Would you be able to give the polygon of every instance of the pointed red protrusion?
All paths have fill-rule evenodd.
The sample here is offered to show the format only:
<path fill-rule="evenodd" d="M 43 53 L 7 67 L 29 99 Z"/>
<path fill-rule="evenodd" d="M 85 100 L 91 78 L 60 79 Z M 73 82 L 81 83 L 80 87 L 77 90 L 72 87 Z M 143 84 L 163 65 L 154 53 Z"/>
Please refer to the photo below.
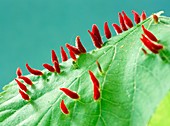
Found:
<path fill-rule="evenodd" d="M 153 14 L 153 18 L 155 23 L 157 24 L 158 22 L 158 16 L 155 14 Z"/>
<path fill-rule="evenodd" d="M 100 97 L 100 92 L 99 88 L 98 88 L 94 86 L 93 89 L 93 94 L 94 92 L 93 96 L 94 100 L 98 100 Z"/>
<path fill-rule="evenodd" d="M 21 89 L 26 92 L 27 92 L 28 89 L 27 88 L 25 85 L 16 79 L 15 80 L 20 88 Z"/>
<path fill-rule="evenodd" d="M 134 27 L 133 26 L 133 24 L 131 20 L 126 14 L 124 11 L 122 11 L 123 17 L 126 25 L 130 28 Z"/>
<path fill-rule="evenodd" d="M 140 16 L 136 11 L 132 10 L 132 12 L 134 16 L 134 21 L 136 24 L 140 23 Z"/>
<path fill-rule="evenodd" d="M 60 48 L 62 61 L 64 62 L 68 60 L 68 57 L 63 47 L 61 46 Z"/>
<path fill-rule="evenodd" d="M 123 17 L 121 13 L 118 13 L 119 17 L 119 20 L 121 28 L 123 31 L 127 31 L 128 29 L 125 24 Z"/>
<path fill-rule="evenodd" d="M 59 73 L 60 73 L 60 66 L 58 62 L 56 61 L 52 62 L 54 63 L 54 67 L 56 72 Z"/>
<path fill-rule="evenodd" d="M 82 53 L 79 51 L 80 50 L 75 47 L 67 43 L 66 46 L 68 49 L 68 50 L 73 52 L 77 55 L 80 55 Z"/>
<path fill-rule="evenodd" d="M 98 48 L 101 48 L 102 46 L 97 37 L 89 30 L 88 31 L 89 33 L 93 42 L 94 46 Z"/>
<path fill-rule="evenodd" d="M 89 74 L 93 84 L 93 96 L 94 100 L 98 100 L 100 97 L 99 83 L 97 79 L 91 71 L 89 69 Z"/>
<path fill-rule="evenodd" d="M 76 39 L 76 45 L 78 49 L 81 53 L 86 53 L 86 50 L 83 45 L 81 41 L 80 40 L 80 36 L 77 36 Z"/>
<path fill-rule="evenodd" d="M 163 45 L 150 41 L 146 36 L 142 34 L 143 39 L 149 41 L 147 42 L 151 44 L 150 45 L 154 48 L 152 49 L 159 50 L 163 48 Z"/>
<path fill-rule="evenodd" d="M 149 39 L 140 38 L 140 39 L 145 46 L 151 51 L 156 54 L 158 53 L 158 51 L 152 48 L 150 43 L 151 42 L 147 40 Z"/>
<path fill-rule="evenodd" d="M 27 77 L 23 76 L 19 76 L 19 79 L 21 79 L 26 83 L 30 85 L 32 85 L 33 84 L 31 80 Z"/>
<path fill-rule="evenodd" d="M 112 27 L 113 25 L 115 32 L 116 30 L 116 34 L 118 34 L 122 33 L 122 30 L 119 25 L 115 24 L 112 24 Z"/>
<path fill-rule="evenodd" d="M 70 56 L 75 62 L 76 60 L 77 59 L 75 54 L 73 53 L 75 52 L 69 51 Z"/>
<path fill-rule="evenodd" d="M 142 34 L 143 39 L 142 37 L 141 40 L 146 47 L 151 51 L 156 54 L 157 54 L 160 49 L 163 49 L 163 45 L 155 43 L 151 41 L 146 37 L 144 37 L 146 36 Z"/>
<path fill-rule="evenodd" d="M 69 114 L 68 108 L 66 106 L 64 102 L 64 100 L 62 100 L 60 104 L 60 108 L 64 114 Z"/>
<path fill-rule="evenodd" d="M 97 60 L 96 63 L 99 71 L 102 73 L 102 69 L 99 62 Z"/>
<path fill-rule="evenodd" d="M 79 99 L 79 95 L 77 93 L 70 90 L 66 88 L 60 88 L 60 90 L 64 92 L 66 95 L 73 99 Z"/>
<path fill-rule="evenodd" d="M 29 66 L 27 62 L 26 66 L 27 70 L 32 74 L 41 76 L 42 75 L 44 74 L 39 70 L 34 69 Z"/>
<path fill-rule="evenodd" d="M 92 81 L 95 87 L 96 85 L 99 89 L 99 82 L 95 76 L 92 71 L 89 70 L 89 74 Z"/>
<path fill-rule="evenodd" d="M 60 68 L 57 55 L 56 54 L 54 50 L 52 50 L 52 63 L 54 64 L 54 68 L 57 73 L 60 73 Z"/>
<path fill-rule="evenodd" d="M 43 68 L 45 68 L 51 72 L 55 72 L 55 71 L 54 67 L 46 63 L 42 65 L 45 67 Z M 56 62 L 56 61 L 55 60 L 55 62 Z"/>
<path fill-rule="evenodd" d="M 56 54 L 54 50 L 52 50 L 51 53 L 51 58 L 53 64 L 54 61 L 58 62 L 58 59 Z"/>
<path fill-rule="evenodd" d="M 143 11 L 141 15 L 141 21 L 145 20 L 147 17 L 146 13 Z"/>
<path fill-rule="evenodd" d="M 141 49 L 146 56 L 148 54 L 146 50 L 143 48 L 141 48 Z"/>
<path fill-rule="evenodd" d="M 153 33 L 152 33 L 143 26 L 145 25 L 142 25 L 142 29 L 145 35 L 151 40 L 157 42 L 158 40 L 154 35 Z"/>
<path fill-rule="evenodd" d="M 24 92 L 20 90 L 19 91 L 20 94 L 24 100 L 30 100 L 29 96 L 27 96 L 29 95 Z"/>
<path fill-rule="evenodd" d="M 108 22 L 105 22 L 104 25 L 104 32 L 107 39 L 110 39 L 111 37 L 111 32 L 108 26 Z"/>
<path fill-rule="evenodd" d="M 92 29 L 92 33 L 97 37 L 98 41 L 101 45 L 103 44 L 101 36 L 98 28 L 96 24 L 93 24 Z"/>
<path fill-rule="evenodd" d="M 16 71 L 16 73 L 18 77 L 21 76 L 22 76 L 22 71 L 20 67 L 18 67 Z"/>

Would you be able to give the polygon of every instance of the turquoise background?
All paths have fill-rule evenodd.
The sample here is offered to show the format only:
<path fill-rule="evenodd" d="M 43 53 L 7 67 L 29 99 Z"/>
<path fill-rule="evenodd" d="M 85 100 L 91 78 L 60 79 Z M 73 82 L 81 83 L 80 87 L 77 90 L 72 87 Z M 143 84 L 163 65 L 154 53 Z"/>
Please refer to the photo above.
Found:
<path fill-rule="evenodd" d="M 116 35 L 111 26 L 113 22 L 118 24 L 117 13 L 123 10 L 132 18 L 133 18 L 131 11 L 133 9 L 140 13 L 142 12 L 142 10 L 146 11 L 148 15 L 161 10 L 165 10 L 165 15 L 170 16 L 169 6 L 170 2 L 169 0 L 156 1 L 156 0 L 117 0 L 51 0 L 0 0 L 0 62 L 0 92 L 3 86 L 13 80 L 16 76 L 15 72 L 18 65 L 22 69 L 24 74 L 29 74 L 25 68 L 26 61 L 33 67 L 39 69 L 43 69 L 42 63 L 50 63 L 50 58 L 51 50 L 55 49 L 59 57 L 59 47 L 64 46 L 66 42 L 73 44 L 77 35 L 81 36 L 81 40 L 88 50 L 90 50 L 94 48 L 90 38 L 87 32 L 88 29 L 91 29 L 92 24 L 95 23 L 98 25 L 101 30 L 101 34 L 103 35 L 103 22 L 108 21 L 113 34 Z"/>

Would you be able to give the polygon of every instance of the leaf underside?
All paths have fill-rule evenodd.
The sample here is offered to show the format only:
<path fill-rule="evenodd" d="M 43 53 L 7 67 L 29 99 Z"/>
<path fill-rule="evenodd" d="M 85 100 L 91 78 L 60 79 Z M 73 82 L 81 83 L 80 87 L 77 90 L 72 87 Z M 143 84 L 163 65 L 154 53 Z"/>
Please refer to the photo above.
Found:
<path fill-rule="evenodd" d="M 4 87 L 4 91 L 0 95 L 0 126 L 58 126 L 135 126 L 145 126 L 150 123 L 150 125 L 155 125 L 157 119 L 156 116 L 158 112 L 156 110 L 160 103 L 164 105 L 164 112 L 169 105 L 162 102 L 163 98 L 168 94 L 170 87 L 170 43 L 170 39 L 169 35 L 170 31 L 170 18 L 160 16 L 158 24 L 154 23 L 151 17 L 149 18 L 125 32 L 119 35 L 113 37 L 107 41 L 101 49 L 97 49 L 85 54 L 81 54 L 74 64 L 71 59 L 60 64 L 61 68 L 61 73 L 59 74 L 48 72 L 47 70 L 43 70 L 45 77 L 29 75 L 28 76 L 33 82 L 33 86 L 27 85 L 29 91 L 28 93 L 31 98 L 31 101 L 24 101 L 18 92 L 18 87 L 15 81 L 13 81 Z M 159 54 L 153 54 L 145 48 L 140 40 L 141 34 L 143 33 L 141 27 L 142 24 L 154 34 L 159 39 L 159 43 L 164 44 L 164 49 L 159 52 Z M 88 70 L 92 71 L 98 79 L 100 83 L 100 88 L 101 96 L 99 100 L 95 101 L 93 98 L 93 85 L 88 74 Z M 74 100 L 65 95 L 62 91 L 58 89 L 62 87 L 67 88 L 78 93 L 81 98 L 77 100 Z M 70 114 L 64 115 L 60 109 L 60 103 L 63 98 L 69 110 Z M 98 70 L 96 63 L 97 60 L 102 67 L 103 73 L 101 74 Z M 146 49 L 148 53 L 146 56 L 141 49 L 142 47 Z M 170 115 L 167 111 L 167 114 L 163 114 L 166 118 Z M 165 98 L 169 100 L 170 96 Z"/>

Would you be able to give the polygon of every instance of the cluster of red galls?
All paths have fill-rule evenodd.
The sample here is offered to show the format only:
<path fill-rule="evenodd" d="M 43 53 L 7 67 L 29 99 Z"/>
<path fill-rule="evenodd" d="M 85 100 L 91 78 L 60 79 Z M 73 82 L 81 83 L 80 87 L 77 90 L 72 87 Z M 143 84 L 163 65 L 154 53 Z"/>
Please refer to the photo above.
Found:
<path fill-rule="evenodd" d="M 160 51 L 159 50 L 163 48 L 162 44 L 158 44 L 158 39 L 148 30 L 142 24 L 142 29 L 144 33 L 142 36 L 141 40 L 146 47 L 151 51 L 156 54 Z M 31 87 L 33 83 L 28 77 L 22 75 L 22 71 L 19 67 L 16 72 L 18 79 L 15 79 L 15 80 L 20 88 L 19 91 L 20 94 L 24 100 L 30 100 L 30 98 L 28 94 L 27 93 L 28 89 L 27 88 L 23 83 L 19 81 L 19 79 L 23 80 L 27 85 L 28 83 Z M 126 14 L 123 10 L 122 13 L 118 13 L 119 17 L 120 26 L 116 24 L 112 24 L 112 25 L 118 35 L 124 31 L 128 30 L 128 28 L 132 28 L 133 24 L 131 20 Z M 76 55 L 79 55 L 83 53 L 86 53 L 86 50 L 83 45 L 81 41 L 79 36 L 77 36 L 76 39 L 76 46 L 73 46 L 67 43 L 66 46 L 69 52 L 70 56 L 73 60 L 74 61 L 78 60 L 77 59 Z M 94 45 L 97 48 L 101 48 L 103 44 L 103 43 L 98 27 L 94 24 L 92 27 L 92 31 L 88 30 Z M 58 58 L 54 50 L 52 50 L 51 55 L 51 60 L 53 64 L 53 66 L 46 63 L 42 66 L 51 72 L 55 72 L 59 74 L 60 74 L 60 67 L 59 63 Z M 92 71 L 89 70 L 90 79 L 92 80 L 93 86 L 93 96 L 94 100 L 98 100 L 100 97 L 100 87 L 99 82 L 95 75 L 94 75 Z M 77 93 L 66 88 L 60 88 L 60 90 L 66 94 L 68 96 L 73 99 L 79 99 L 80 97 Z M 142 11 L 141 17 L 137 12 L 133 11 L 132 12 L 134 15 L 134 22 L 137 24 L 146 19 L 146 13 Z M 26 66 L 27 70 L 32 74 L 39 76 L 41 76 L 44 74 L 41 71 L 30 67 L 27 62 Z M 104 32 L 107 39 L 110 39 L 111 37 L 112 36 L 107 22 L 105 22 L 104 25 Z M 64 114 L 68 114 L 69 112 L 64 102 L 64 100 L 61 100 L 60 107 L 62 111 Z M 63 62 L 67 61 L 68 57 L 63 47 L 60 48 L 61 52 L 61 58 Z M 100 72 L 102 72 L 100 65 L 97 60 L 97 66 Z M 158 22 L 158 17 L 155 15 L 153 15 L 155 22 Z M 147 53 L 146 50 L 143 49 L 144 52 Z"/>
<path fill-rule="evenodd" d="M 27 77 L 22 75 L 22 71 L 19 67 L 16 72 L 16 73 L 18 77 L 19 78 L 14 80 L 17 82 L 17 83 L 20 89 L 19 88 L 19 92 L 21 96 L 24 100 L 30 100 L 30 98 L 28 94 L 27 93 L 28 90 L 26 86 L 18 79 L 22 79 L 25 83 L 30 85 L 31 87 L 33 84 L 33 82 Z M 43 64 L 43 66 L 49 70 L 51 72 L 58 72 L 56 73 L 60 74 L 60 67 L 58 61 L 58 59 L 55 52 L 54 51 L 53 49 L 52 51 L 52 61 L 54 65 L 54 67 L 48 64 Z M 89 69 L 89 74 L 93 84 L 94 90 L 93 89 L 93 94 L 94 100 L 98 100 L 100 98 L 99 83 L 97 79 L 93 73 Z M 71 89 L 65 88 L 60 88 L 60 90 L 66 94 L 68 96 L 73 99 L 79 99 L 80 96 L 75 92 L 70 90 Z M 39 70 L 32 68 L 28 65 L 28 62 L 26 65 L 27 70 L 32 74 L 35 75 L 40 76 L 44 75 L 42 74 L 44 73 Z M 61 99 L 60 107 L 63 113 L 65 114 L 69 114 L 68 108 L 66 106 L 63 99 L 62 101 Z M 100 65 L 97 61 L 97 66 L 100 67 L 99 71 L 100 70 L 101 72 L 101 68 Z M 55 62 L 57 62 L 58 63 L 57 68 Z"/>

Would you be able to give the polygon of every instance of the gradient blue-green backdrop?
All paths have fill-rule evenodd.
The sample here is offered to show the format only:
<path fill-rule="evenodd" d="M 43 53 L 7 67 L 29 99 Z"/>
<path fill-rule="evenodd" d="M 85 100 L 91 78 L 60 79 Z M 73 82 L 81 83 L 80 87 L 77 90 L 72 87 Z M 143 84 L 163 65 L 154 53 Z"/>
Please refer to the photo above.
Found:
<path fill-rule="evenodd" d="M 93 46 L 86 30 L 91 29 L 91 24 L 96 23 L 101 30 L 103 36 L 103 23 L 108 20 L 113 33 L 115 34 L 111 26 L 112 22 L 118 23 L 117 12 L 124 10 L 132 18 L 131 10 L 135 10 L 140 13 L 143 9 L 149 15 L 160 10 L 165 10 L 165 15 L 170 16 L 170 12 L 169 8 L 170 2 L 169 0 L 156 1 L 156 0 L 104 0 L 0 0 L 0 66 L 0 92 L 3 86 L 11 81 L 16 77 L 15 72 L 17 67 L 20 66 L 24 73 L 25 74 L 29 74 L 25 68 L 25 63 L 28 62 L 33 68 L 43 69 L 42 63 L 49 62 L 50 64 L 50 53 L 51 49 L 55 49 L 59 55 L 59 46 L 64 46 L 66 42 L 73 44 L 76 36 L 80 35 L 84 45 L 86 46 L 87 50 L 93 49 Z"/>

